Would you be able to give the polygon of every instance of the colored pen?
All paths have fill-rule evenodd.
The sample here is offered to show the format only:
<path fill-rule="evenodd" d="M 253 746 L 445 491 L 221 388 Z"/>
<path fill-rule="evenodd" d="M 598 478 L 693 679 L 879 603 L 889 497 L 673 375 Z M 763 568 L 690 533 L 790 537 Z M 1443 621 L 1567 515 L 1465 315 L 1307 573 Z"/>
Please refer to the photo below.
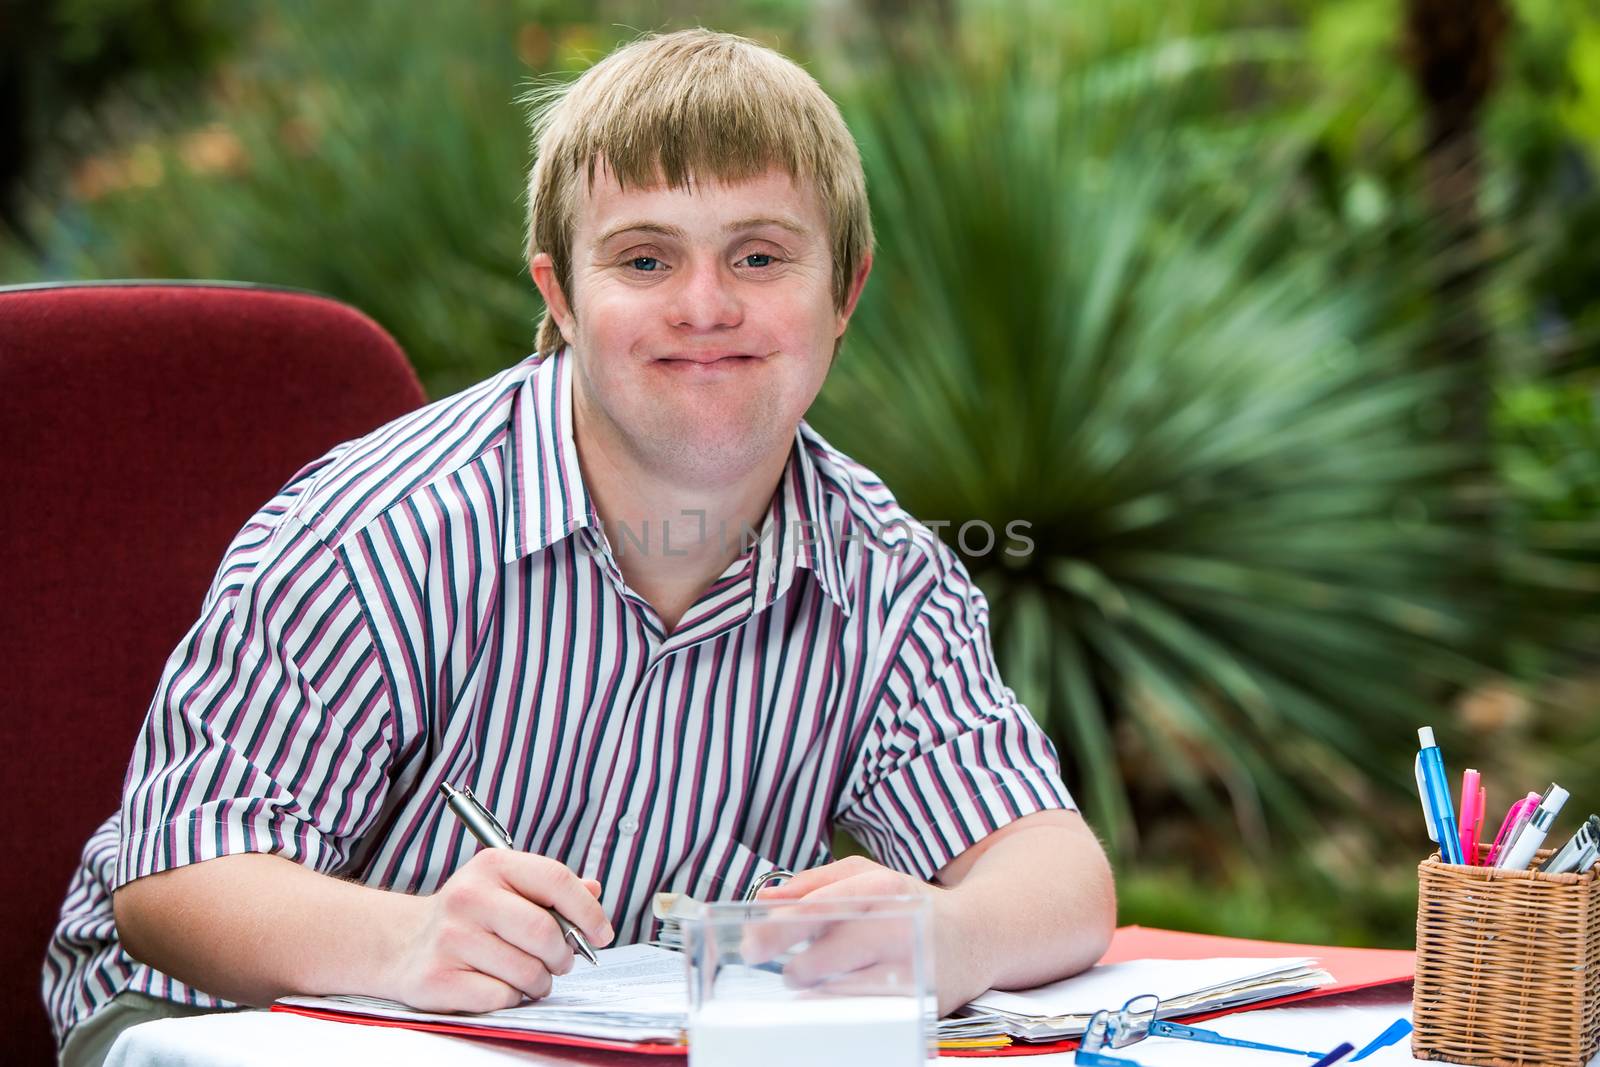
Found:
<path fill-rule="evenodd" d="M 1497 865 L 1499 869 L 1516 870 L 1525 869 L 1544 840 L 1550 828 L 1569 796 L 1568 791 L 1553 782 L 1522 831 L 1506 849 Z"/>
<path fill-rule="evenodd" d="M 1481 785 L 1479 771 L 1469 768 L 1463 774 L 1460 808 L 1460 834 L 1464 864 L 1477 865 L 1479 856 L 1479 847 L 1486 804 L 1486 790 Z"/>
<path fill-rule="evenodd" d="M 1429 836 L 1440 846 L 1441 859 L 1446 863 L 1459 864 L 1463 862 L 1460 833 L 1456 822 L 1444 764 L 1431 727 L 1420 727 L 1418 731 L 1420 749 L 1414 766 Z"/>
<path fill-rule="evenodd" d="M 441 781 L 439 789 L 450 808 L 479 842 L 489 848 L 515 848 L 508 834 L 489 811 L 480 804 L 468 789 L 458 790 Z M 573 949 L 591 964 L 598 965 L 597 957 L 581 931 L 574 924 L 555 909 L 544 905 L 540 905 L 554 920 Z"/>
<path fill-rule="evenodd" d="M 1525 798 L 1516 802 L 1509 808 L 1492 845 L 1484 860 L 1484 866 L 1496 866 L 1499 857 L 1504 849 L 1516 838 L 1541 799 L 1541 795 L 1531 791 Z"/>
<path fill-rule="evenodd" d="M 1398 1019 L 1351 1058 L 1351 1062 L 1356 1062 L 1361 1060 L 1381 1049 L 1397 1043 L 1402 1038 L 1412 1032 L 1413 1026 L 1409 1018 L 1402 1017 Z"/>
<path fill-rule="evenodd" d="M 1600 818 L 1592 814 L 1585 822 L 1581 824 L 1565 845 L 1551 856 L 1537 869 L 1542 872 L 1559 874 L 1577 871 L 1587 851 L 1594 847 L 1597 832 L 1600 832 Z"/>
<path fill-rule="evenodd" d="M 1329 1067 L 1349 1054 L 1354 1048 L 1353 1044 L 1344 1041 L 1314 1063 L 1310 1067 Z"/>

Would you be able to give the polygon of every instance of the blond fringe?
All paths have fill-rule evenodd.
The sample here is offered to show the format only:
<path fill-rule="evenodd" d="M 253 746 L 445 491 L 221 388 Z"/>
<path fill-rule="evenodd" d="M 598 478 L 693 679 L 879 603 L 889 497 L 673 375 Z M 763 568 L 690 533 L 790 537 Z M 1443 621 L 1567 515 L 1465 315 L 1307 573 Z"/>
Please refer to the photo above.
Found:
<path fill-rule="evenodd" d="M 836 105 L 807 72 L 781 54 L 740 36 L 698 29 L 644 37 L 612 52 L 571 84 L 542 83 L 525 94 L 536 157 L 528 179 L 528 254 L 549 253 L 563 291 L 571 294 L 572 240 L 578 176 L 592 188 L 601 164 L 625 188 L 746 180 L 777 165 L 799 182 L 810 181 L 821 195 L 828 220 L 833 258 L 832 289 L 836 307 L 842 307 L 852 278 L 873 247 L 872 229 L 860 156 Z M 558 326 L 547 310 L 538 329 L 537 351 L 547 357 L 564 343 Z"/>

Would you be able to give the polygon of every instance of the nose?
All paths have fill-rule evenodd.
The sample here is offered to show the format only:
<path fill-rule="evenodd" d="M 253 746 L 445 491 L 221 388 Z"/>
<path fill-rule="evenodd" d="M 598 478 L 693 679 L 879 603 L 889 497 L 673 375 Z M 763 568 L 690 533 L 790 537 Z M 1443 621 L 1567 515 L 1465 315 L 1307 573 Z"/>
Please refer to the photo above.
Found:
<path fill-rule="evenodd" d="M 670 312 L 674 325 L 683 329 L 701 331 L 738 326 L 743 318 L 742 302 L 734 289 L 736 281 L 716 258 L 697 262 L 692 261 L 683 268 L 674 291 Z"/>

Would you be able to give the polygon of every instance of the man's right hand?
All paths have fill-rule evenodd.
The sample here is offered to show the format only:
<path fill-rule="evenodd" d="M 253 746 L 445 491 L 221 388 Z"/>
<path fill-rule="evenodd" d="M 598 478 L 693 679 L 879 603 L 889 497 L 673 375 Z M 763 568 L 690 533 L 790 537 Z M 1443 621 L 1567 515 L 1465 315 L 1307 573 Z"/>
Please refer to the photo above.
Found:
<path fill-rule="evenodd" d="M 598 900 L 600 883 L 579 877 L 554 859 L 508 849 L 483 849 L 430 896 L 415 898 L 416 907 L 383 995 L 422 1010 L 480 1012 L 515 1006 L 526 997 L 538 999 L 550 993 L 552 976 L 569 972 L 575 955 L 546 906 L 554 908 L 578 927 L 597 948 L 613 941 L 614 933 Z"/>

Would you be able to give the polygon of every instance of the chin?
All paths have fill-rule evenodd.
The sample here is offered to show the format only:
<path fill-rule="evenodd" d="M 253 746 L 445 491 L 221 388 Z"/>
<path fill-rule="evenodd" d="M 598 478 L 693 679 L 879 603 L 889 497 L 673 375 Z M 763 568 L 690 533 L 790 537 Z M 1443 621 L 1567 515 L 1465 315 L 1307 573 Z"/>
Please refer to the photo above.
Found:
<path fill-rule="evenodd" d="M 737 480 L 768 461 L 775 451 L 788 449 L 799 418 L 787 425 L 781 420 L 748 420 L 708 421 L 703 417 L 688 425 L 680 424 L 651 435 L 651 459 L 682 477 L 706 484 L 725 484 Z"/>

